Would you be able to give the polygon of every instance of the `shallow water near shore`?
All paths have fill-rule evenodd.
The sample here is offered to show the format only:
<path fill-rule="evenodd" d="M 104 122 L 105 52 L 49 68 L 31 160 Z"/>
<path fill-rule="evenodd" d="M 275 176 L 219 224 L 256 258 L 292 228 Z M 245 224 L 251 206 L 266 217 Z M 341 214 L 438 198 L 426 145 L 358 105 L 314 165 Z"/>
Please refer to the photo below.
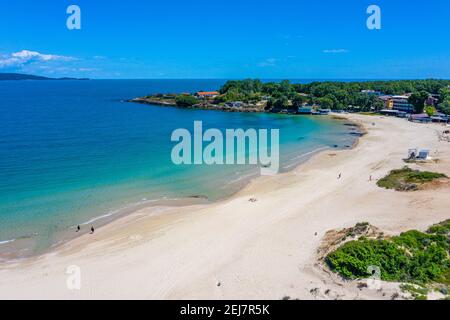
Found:
<path fill-rule="evenodd" d="M 356 141 L 355 128 L 325 116 L 298 116 L 263 114 L 231 113 L 216 111 L 191 110 L 126 103 L 127 99 L 158 92 L 180 92 L 216 89 L 225 80 L 93 80 L 89 81 L 8 81 L 0 82 L 0 110 L 3 120 L 0 129 L 0 254 L 6 257 L 27 255 L 42 252 L 66 238 L 73 237 L 76 225 L 81 225 L 83 231 L 92 225 L 97 226 L 142 206 L 164 206 L 212 202 L 230 196 L 259 174 L 259 167 L 252 165 L 174 165 L 171 160 L 171 149 L 176 144 L 170 141 L 171 132 L 178 128 L 185 128 L 192 132 L 194 120 L 202 120 L 204 128 L 233 129 L 280 129 L 281 171 L 287 171 L 311 157 L 314 153 L 328 149 L 349 147 Z"/>

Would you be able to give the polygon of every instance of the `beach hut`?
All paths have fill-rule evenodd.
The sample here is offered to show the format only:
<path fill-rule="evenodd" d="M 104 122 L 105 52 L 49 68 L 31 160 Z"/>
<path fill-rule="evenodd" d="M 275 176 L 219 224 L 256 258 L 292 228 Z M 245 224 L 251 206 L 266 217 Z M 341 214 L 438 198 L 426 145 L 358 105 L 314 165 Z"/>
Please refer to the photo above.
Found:
<path fill-rule="evenodd" d="M 317 110 L 317 114 L 322 115 L 328 115 L 331 111 L 331 109 L 324 109 L 320 108 Z"/>
<path fill-rule="evenodd" d="M 417 158 L 421 160 L 427 160 L 429 157 L 429 150 L 425 149 L 421 150 L 420 150 L 418 155 Z"/>
<path fill-rule="evenodd" d="M 313 110 L 313 107 L 311 106 L 305 106 L 303 107 L 299 107 L 298 109 L 298 113 L 301 114 L 312 114 Z"/>

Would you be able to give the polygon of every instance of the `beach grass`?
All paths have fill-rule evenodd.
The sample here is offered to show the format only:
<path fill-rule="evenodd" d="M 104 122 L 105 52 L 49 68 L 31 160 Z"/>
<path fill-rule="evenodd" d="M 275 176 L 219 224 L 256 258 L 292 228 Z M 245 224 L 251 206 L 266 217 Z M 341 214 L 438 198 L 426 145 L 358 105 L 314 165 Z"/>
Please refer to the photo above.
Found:
<path fill-rule="evenodd" d="M 399 191 L 411 191 L 418 190 L 421 185 L 431 182 L 437 179 L 446 178 L 448 177 L 445 174 L 433 172 L 425 171 L 414 170 L 406 166 L 401 169 L 392 170 L 388 175 L 378 181 L 377 184 L 380 187 L 388 189 L 393 189 Z"/>

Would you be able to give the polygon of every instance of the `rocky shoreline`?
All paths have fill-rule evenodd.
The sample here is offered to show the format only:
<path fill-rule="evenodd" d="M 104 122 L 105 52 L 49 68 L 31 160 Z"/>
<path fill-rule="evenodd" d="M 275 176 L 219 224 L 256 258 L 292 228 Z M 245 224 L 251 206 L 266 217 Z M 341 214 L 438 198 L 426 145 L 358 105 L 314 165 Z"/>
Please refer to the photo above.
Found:
<path fill-rule="evenodd" d="M 254 105 L 243 104 L 240 107 L 236 106 L 223 105 L 215 104 L 209 102 L 203 101 L 197 104 L 190 106 L 183 106 L 177 105 L 176 101 L 171 99 L 158 99 L 152 98 L 140 97 L 138 98 L 131 99 L 126 102 L 155 105 L 159 106 L 174 107 L 185 109 L 213 110 L 223 111 L 228 112 L 238 112 L 259 113 L 263 113 L 268 112 L 261 107 Z"/>

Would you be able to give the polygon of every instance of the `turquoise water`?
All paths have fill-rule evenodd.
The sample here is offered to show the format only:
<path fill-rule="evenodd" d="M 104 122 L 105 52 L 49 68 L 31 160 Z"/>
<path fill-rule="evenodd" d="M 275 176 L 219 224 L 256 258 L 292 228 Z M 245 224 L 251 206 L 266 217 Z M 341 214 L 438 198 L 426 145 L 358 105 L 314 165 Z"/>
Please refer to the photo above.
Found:
<path fill-rule="evenodd" d="M 101 224 L 102 220 L 139 205 L 146 205 L 162 199 L 167 202 L 198 197 L 213 201 L 227 196 L 238 190 L 247 179 L 258 175 L 258 167 L 246 165 L 191 165 L 177 166 L 172 163 L 170 155 L 175 143 L 170 141 L 171 132 L 178 128 L 186 128 L 192 132 L 194 120 L 202 120 L 204 129 L 249 128 L 280 129 L 282 171 L 286 170 L 308 157 L 312 152 L 337 145 L 341 147 L 351 145 L 356 138 L 343 123 L 326 117 L 318 117 L 232 113 L 213 111 L 187 110 L 128 103 L 123 100 L 155 92 L 179 92 L 216 89 L 224 80 L 94 80 L 90 81 L 0 81 L 0 252 L 29 253 L 41 251 L 58 242 L 64 233 L 73 233 L 73 227 L 80 224 L 88 226 Z"/>

